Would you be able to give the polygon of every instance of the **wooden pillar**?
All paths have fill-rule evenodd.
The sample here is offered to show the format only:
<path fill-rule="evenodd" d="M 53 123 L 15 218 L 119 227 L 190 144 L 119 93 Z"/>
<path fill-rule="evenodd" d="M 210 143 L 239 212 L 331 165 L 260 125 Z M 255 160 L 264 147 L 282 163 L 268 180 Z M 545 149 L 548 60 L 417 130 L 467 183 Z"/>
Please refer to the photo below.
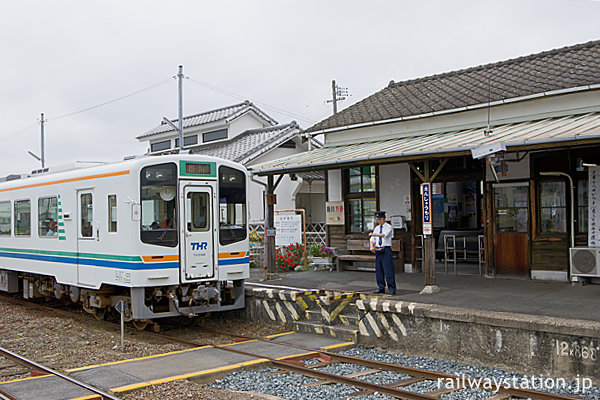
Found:
<path fill-rule="evenodd" d="M 275 274 L 275 237 L 271 235 L 267 235 L 267 228 L 274 228 L 274 215 L 275 199 L 274 192 L 275 188 L 273 175 L 268 175 L 267 179 L 266 204 L 265 235 L 265 258 L 266 272 L 265 280 L 268 279 L 268 274 Z"/>
<path fill-rule="evenodd" d="M 425 286 L 432 286 L 436 285 L 435 272 L 435 241 L 433 235 L 424 235 L 424 272 Z"/>

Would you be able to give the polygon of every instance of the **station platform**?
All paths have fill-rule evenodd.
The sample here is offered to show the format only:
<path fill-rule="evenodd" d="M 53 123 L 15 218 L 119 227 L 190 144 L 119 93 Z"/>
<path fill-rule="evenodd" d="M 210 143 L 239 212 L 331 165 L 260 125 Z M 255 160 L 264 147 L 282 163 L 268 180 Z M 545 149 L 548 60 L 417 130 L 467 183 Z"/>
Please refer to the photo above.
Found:
<path fill-rule="evenodd" d="M 205 346 L 187 350 L 97 365 L 88 366 L 67 371 L 69 376 L 102 390 L 114 393 L 125 392 L 152 385 L 189 378 L 213 377 L 243 368 L 250 367 L 264 363 L 268 360 L 230 352 L 210 346 Z M 288 332 L 270 336 L 270 342 L 252 340 L 225 345 L 233 349 L 274 359 L 282 359 L 299 357 L 310 353 L 286 344 L 291 343 L 300 347 L 327 350 L 349 347 L 355 344 L 330 337 L 299 332 Z M 20 400 L 36 400 L 40 399 L 51 400 L 82 400 L 94 397 L 91 392 L 51 375 L 32 377 L 1 383 L 0 389 Z"/>
<path fill-rule="evenodd" d="M 409 302 L 431 304 L 476 310 L 515 313 L 539 316 L 596 321 L 600 323 L 600 285 L 574 285 L 564 282 L 534 280 L 501 276 L 491 279 L 474 275 L 454 275 L 453 271 L 443 273 L 443 263 L 436 272 L 436 282 L 441 292 L 424 295 L 419 294 L 424 286 L 424 277 L 422 273 L 396 273 L 397 295 L 383 297 Z M 319 269 L 315 271 L 277 273 L 277 277 L 264 282 L 264 269 L 251 269 L 251 277 L 247 282 L 275 286 L 284 286 L 309 290 L 318 289 L 346 292 L 352 291 L 370 293 L 377 289 L 374 272 L 343 271 L 339 272 Z"/>

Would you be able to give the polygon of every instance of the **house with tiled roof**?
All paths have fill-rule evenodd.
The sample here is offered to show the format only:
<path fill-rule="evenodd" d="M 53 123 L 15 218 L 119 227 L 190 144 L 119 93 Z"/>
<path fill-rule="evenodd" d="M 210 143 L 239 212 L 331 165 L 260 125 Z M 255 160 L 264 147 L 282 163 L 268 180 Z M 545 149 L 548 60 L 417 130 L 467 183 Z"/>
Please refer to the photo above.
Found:
<path fill-rule="evenodd" d="M 390 81 L 383 89 L 307 129 L 308 135 L 324 135 L 324 148 L 252 166 L 255 175 L 273 175 L 306 171 L 323 171 L 327 177 L 327 200 L 344 208 L 343 218 L 328 226 L 330 244 L 344 251 L 350 239 L 365 240 L 373 225 L 372 215 L 375 210 L 385 210 L 395 223 L 395 237 L 402 240 L 407 271 L 427 270 L 426 281 L 434 280 L 432 271 L 495 276 L 527 277 L 531 279 L 582 280 L 597 282 L 600 277 L 600 202 L 591 197 L 599 189 L 594 177 L 600 163 L 600 41 L 593 41 L 508 60 L 399 82 Z M 591 264 L 582 262 L 573 255 L 585 253 Z M 349 268 L 368 268 L 355 261 Z M 423 191 L 430 194 L 424 201 Z"/>
<path fill-rule="evenodd" d="M 301 129 L 295 121 L 280 124 L 250 101 L 244 102 L 188 116 L 183 118 L 184 149 L 194 153 L 202 154 L 226 159 L 250 166 L 256 163 L 261 163 L 285 156 L 297 154 L 308 150 L 308 145 L 301 135 Z M 169 124 L 163 121 L 159 125 L 136 137 L 139 141 L 148 143 L 148 152 L 153 155 L 175 152 L 179 147 L 179 133 Z M 281 180 L 276 191 L 278 195 L 278 209 L 296 209 L 296 196 L 325 196 L 316 189 L 311 193 L 303 193 L 306 184 L 301 175 L 287 178 Z M 264 186 L 251 181 L 249 189 L 249 211 L 251 223 L 261 223 L 264 219 Z M 319 141 L 313 140 L 313 147 L 321 147 Z"/>

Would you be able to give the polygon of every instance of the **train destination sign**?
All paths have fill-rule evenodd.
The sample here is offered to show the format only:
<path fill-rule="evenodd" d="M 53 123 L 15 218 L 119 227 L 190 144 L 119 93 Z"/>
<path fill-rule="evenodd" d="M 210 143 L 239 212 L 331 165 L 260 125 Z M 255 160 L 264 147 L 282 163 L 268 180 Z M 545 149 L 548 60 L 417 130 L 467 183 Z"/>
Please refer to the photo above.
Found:
<path fill-rule="evenodd" d="M 200 162 L 184 161 L 180 161 L 180 176 L 197 176 L 212 177 L 216 177 L 216 167 L 215 163 L 211 162 Z"/>

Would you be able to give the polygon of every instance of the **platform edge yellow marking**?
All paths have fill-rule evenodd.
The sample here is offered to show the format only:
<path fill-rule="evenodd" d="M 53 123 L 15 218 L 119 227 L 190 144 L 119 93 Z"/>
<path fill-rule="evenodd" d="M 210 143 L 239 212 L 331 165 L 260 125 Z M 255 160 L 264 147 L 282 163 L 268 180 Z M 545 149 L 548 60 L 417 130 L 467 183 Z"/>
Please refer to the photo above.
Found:
<path fill-rule="evenodd" d="M 165 356 L 183 353 L 192 351 L 207 348 L 211 348 L 214 346 L 207 345 L 205 346 L 188 349 L 181 350 L 170 352 L 147 356 L 111 362 L 81 367 L 66 370 L 67 373 L 76 372 L 89 369 L 105 366 L 121 364 L 134 361 L 137 361 Z"/>
<path fill-rule="evenodd" d="M 291 331 L 287 332 L 279 333 L 267 336 L 264 337 L 266 338 L 273 338 L 277 337 L 291 334 L 296 333 L 298 332 L 296 331 Z"/>
<path fill-rule="evenodd" d="M 321 347 L 326 350 L 333 349 L 344 347 L 353 345 L 357 344 L 354 342 L 343 342 L 345 343 L 341 343 L 327 346 Z"/>
<path fill-rule="evenodd" d="M 12 383 L 30 380 L 55 376 L 57 375 L 51 374 L 46 374 L 48 375 L 31 376 L 23 378 L 16 379 L 8 381 L 4 381 L 0 382 L 0 386 L 7 384 Z"/>
<path fill-rule="evenodd" d="M 81 400 L 98 399 L 96 398 L 101 397 L 101 395 L 95 394 L 93 395 L 89 395 L 81 397 L 73 398 L 67 400 Z"/>

